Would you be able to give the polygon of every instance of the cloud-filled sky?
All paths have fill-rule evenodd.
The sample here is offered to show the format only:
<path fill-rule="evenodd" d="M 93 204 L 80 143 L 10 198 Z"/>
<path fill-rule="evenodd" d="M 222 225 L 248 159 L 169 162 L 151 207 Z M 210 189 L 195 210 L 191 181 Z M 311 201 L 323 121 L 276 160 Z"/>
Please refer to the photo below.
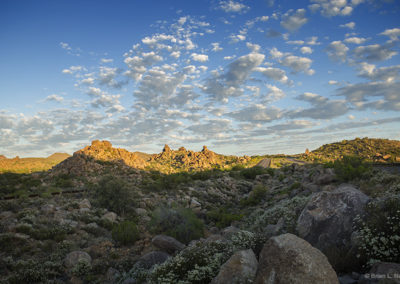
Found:
<path fill-rule="evenodd" d="M 365 136 L 400 140 L 400 3 L 396 0 L 258 0 L 248 1 L 232 0 L 186 1 L 182 0 L 114 1 L 41 0 L 37 1 L 5 0 L 0 2 L 0 153 L 8 156 L 43 156 L 62 151 L 72 153 L 96 138 L 109 140 L 115 145 L 132 151 L 159 152 L 164 144 L 198 150 L 204 145 L 217 152 L 227 154 L 301 153 L 307 148 L 313 149 L 325 143 Z"/>

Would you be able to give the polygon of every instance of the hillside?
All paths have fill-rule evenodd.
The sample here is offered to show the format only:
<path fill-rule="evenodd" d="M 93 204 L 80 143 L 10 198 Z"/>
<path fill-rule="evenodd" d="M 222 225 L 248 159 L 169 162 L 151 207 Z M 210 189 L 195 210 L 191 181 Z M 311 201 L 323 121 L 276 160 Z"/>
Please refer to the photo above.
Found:
<path fill-rule="evenodd" d="M 0 173 L 4 172 L 23 173 L 29 173 L 42 171 L 46 171 L 50 169 L 57 164 L 71 156 L 65 153 L 56 153 L 46 158 L 21 158 L 17 157 L 9 159 L 2 155 L 0 157 Z"/>
<path fill-rule="evenodd" d="M 329 161 L 339 159 L 343 156 L 359 156 L 371 162 L 400 162 L 400 141 L 395 140 L 370 138 L 364 137 L 366 138 L 357 138 L 353 140 L 345 140 L 338 142 L 326 144 L 311 152 L 302 155 L 302 158 L 313 161 L 313 160 L 320 161 Z"/>

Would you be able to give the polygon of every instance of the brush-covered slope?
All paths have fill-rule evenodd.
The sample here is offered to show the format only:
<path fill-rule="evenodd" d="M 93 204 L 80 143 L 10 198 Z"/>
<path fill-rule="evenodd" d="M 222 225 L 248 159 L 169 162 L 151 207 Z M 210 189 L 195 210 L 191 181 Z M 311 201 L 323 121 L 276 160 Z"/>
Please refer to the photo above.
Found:
<path fill-rule="evenodd" d="M 17 157 L 9 159 L 2 155 L 0 155 L 0 173 L 4 172 L 23 173 L 29 173 L 41 171 L 46 171 L 50 169 L 57 164 L 71 156 L 65 153 L 56 153 L 46 158 L 21 158 Z"/>
<path fill-rule="evenodd" d="M 353 140 L 345 140 L 338 142 L 326 144 L 311 152 L 308 155 L 304 155 L 309 159 L 330 160 L 336 160 L 346 155 L 362 157 L 368 161 L 389 162 L 400 162 L 400 141 L 395 140 L 370 138 L 364 137 L 366 138 L 357 138 Z"/>

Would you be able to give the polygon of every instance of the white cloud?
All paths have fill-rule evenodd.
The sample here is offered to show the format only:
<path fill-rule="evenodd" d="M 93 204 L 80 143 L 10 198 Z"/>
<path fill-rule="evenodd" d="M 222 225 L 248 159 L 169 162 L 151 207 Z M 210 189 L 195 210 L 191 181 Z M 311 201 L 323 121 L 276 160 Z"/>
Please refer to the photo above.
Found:
<path fill-rule="evenodd" d="M 400 28 L 395 28 L 391 29 L 386 29 L 384 32 L 380 33 L 380 35 L 384 35 L 389 37 L 391 41 L 397 41 L 399 39 L 400 33 Z"/>
<path fill-rule="evenodd" d="M 354 37 L 348 37 L 350 38 L 346 38 L 344 41 L 344 42 L 354 44 L 362 44 L 367 40 L 366 38 Z"/>
<path fill-rule="evenodd" d="M 219 8 L 228 13 L 241 12 L 245 12 L 250 9 L 249 7 L 239 2 L 231 1 L 233 0 L 230 0 L 226 1 L 220 1 L 219 4 Z"/>
<path fill-rule="evenodd" d="M 351 22 L 344 24 L 340 25 L 340 27 L 345 28 L 354 29 L 356 25 L 355 22 Z"/>
<path fill-rule="evenodd" d="M 87 70 L 82 66 L 69 66 L 71 67 L 62 70 L 62 73 L 65 74 L 73 74 L 77 72 Z"/>
<path fill-rule="evenodd" d="M 113 61 L 113 59 L 109 58 L 102 58 L 101 61 L 103 63 L 112 63 Z"/>
<path fill-rule="evenodd" d="M 267 94 L 267 100 L 270 101 L 274 101 L 279 100 L 285 97 L 286 96 L 284 92 L 284 91 L 277 87 L 273 85 L 267 84 L 266 83 L 266 87 L 270 90 L 269 91 Z"/>
<path fill-rule="evenodd" d="M 191 57 L 194 61 L 202 62 L 204 62 L 208 61 L 208 55 L 202 54 L 193 53 L 192 52 Z"/>
<path fill-rule="evenodd" d="M 381 61 L 389 59 L 395 55 L 397 54 L 397 52 L 390 49 L 394 46 L 391 44 L 386 44 L 382 45 L 376 44 L 372 44 L 374 45 L 362 46 L 356 47 L 353 51 L 354 55 L 359 59 L 361 60 L 365 60 L 368 62 L 372 62 Z"/>
<path fill-rule="evenodd" d="M 251 106 L 235 111 L 228 113 L 227 112 L 227 116 L 231 117 L 239 121 L 253 122 L 257 123 L 261 123 L 270 122 L 279 119 L 283 113 L 278 108 L 272 107 L 267 107 L 260 104 L 256 104 Z"/>
<path fill-rule="evenodd" d="M 349 2 L 346 0 L 311 0 L 311 3 L 315 3 L 310 5 L 309 4 L 309 9 L 313 12 L 318 12 L 316 11 L 320 10 L 322 15 L 327 17 L 338 16 L 338 15 L 343 16 L 349 16 L 357 5 L 364 2 L 360 0 L 356 0 Z"/>
<path fill-rule="evenodd" d="M 311 59 L 305 57 L 301 57 L 290 55 L 285 57 L 284 57 L 282 61 L 280 61 L 281 64 L 290 68 L 291 68 L 293 73 L 303 72 L 309 75 L 313 75 L 314 74 L 314 70 L 310 69 L 310 68 L 312 61 Z"/>
<path fill-rule="evenodd" d="M 338 81 L 333 80 L 329 80 L 328 83 L 330 85 L 337 85 L 338 83 Z"/>
<path fill-rule="evenodd" d="M 317 94 L 307 92 L 297 97 L 298 100 L 305 101 L 311 104 L 312 106 L 311 108 L 295 110 L 296 111 L 289 112 L 289 116 L 293 118 L 300 118 L 305 117 L 315 119 L 329 119 L 340 116 L 348 112 L 348 108 L 344 100 L 329 100 L 328 98 L 321 96 Z"/>
<path fill-rule="evenodd" d="M 228 65 L 227 72 L 224 74 L 212 73 L 213 75 L 207 79 L 206 79 L 205 83 L 201 88 L 203 92 L 210 95 L 214 99 L 218 101 L 226 101 L 230 97 L 240 96 L 242 93 L 240 86 L 247 80 L 250 75 L 263 61 L 265 57 L 263 54 L 257 53 L 251 53 L 240 57 L 233 62 Z"/>
<path fill-rule="evenodd" d="M 134 79 L 136 81 L 141 79 L 144 73 L 146 73 L 147 69 L 147 68 L 151 66 L 157 62 L 161 61 L 164 59 L 159 55 L 157 54 L 153 51 L 146 53 L 142 53 L 141 56 L 132 56 L 134 57 L 127 56 L 124 60 L 125 64 L 127 65 L 129 69 L 125 73 L 125 75 L 130 77 Z"/>
<path fill-rule="evenodd" d="M 278 68 L 268 67 L 259 67 L 255 69 L 255 70 L 261 73 L 266 77 L 270 79 L 278 81 L 282 83 L 289 84 L 291 83 L 288 78 L 284 70 Z"/>
<path fill-rule="evenodd" d="M 304 47 L 301 47 L 300 51 L 302 52 L 300 53 L 307 54 L 311 54 L 313 52 L 312 48 L 311 48 L 307 46 L 302 46 Z"/>
<path fill-rule="evenodd" d="M 59 103 L 63 101 L 65 99 L 61 96 L 56 94 L 52 94 L 52 95 L 47 96 L 45 100 L 46 101 L 52 101 L 59 102 Z"/>
<path fill-rule="evenodd" d="M 343 62 L 346 61 L 347 53 L 349 49 L 347 46 L 340 41 L 333 41 L 327 46 L 326 50 L 329 57 L 334 61 L 339 60 Z"/>
<path fill-rule="evenodd" d="M 290 10 L 283 15 L 282 17 L 281 26 L 288 30 L 292 32 L 297 30 L 305 24 L 306 24 L 308 20 L 305 15 L 307 10 L 303 9 L 299 9 L 295 11 L 294 10 Z"/>
<path fill-rule="evenodd" d="M 180 51 L 175 51 L 171 53 L 170 56 L 175 58 L 179 58 L 181 54 Z"/>
<path fill-rule="evenodd" d="M 368 64 L 364 62 L 360 65 L 361 69 L 359 75 L 361 77 L 367 78 L 373 81 L 378 81 L 393 82 L 397 80 L 400 80 L 400 65 L 396 65 L 385 67 L 376 68 L 375 65 Z"/>
<path fill-rule="evenodd" d="M 216 43 L 212 43 L 213 49 L 212 47 L 212 51 L 216 52 L 220 51 L 224 50 L 223 49 L 218 42 L 214 42 Z"/>
<path fill-rule="evenodd" d="M 246 36 L 242 34 L 237 34 L 239 35 L 232 35 L 230 36 L 231 42 L 232 43 L 236 43 L 240 41 L 244 41 L 246 38 Z"/>

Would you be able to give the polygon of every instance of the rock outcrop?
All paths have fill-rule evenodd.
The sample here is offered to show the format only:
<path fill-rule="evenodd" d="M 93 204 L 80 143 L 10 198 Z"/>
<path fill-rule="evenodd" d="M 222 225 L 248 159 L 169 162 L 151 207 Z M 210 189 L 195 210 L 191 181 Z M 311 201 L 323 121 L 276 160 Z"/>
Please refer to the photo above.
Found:
<path fill-rule="evenodd" d="M 334 267 L 337 268 L 343 260 L 337 260 L 337 254 L 343 254 L 349 259 L 354 259 L 355 252 L 352 247 L 351 240 L 351 236 L 353 232 L 353 221 L 356 216 L 363 213 L 365 206 L 369 200 L 368 196 L 350 185 L 343 185 L 338 188 L 330 192 L 326 191 L 319 192 L 312 195 L 311 199 L 305 207 L 297 220 L 297 228 L 298 234 L 312 245 L 316 247 L 326 254 Z"/>
<path fill-rule="evenodd" d="M 339 282 L 336 274 L 325 256 L 317 249 L 313 247 L 306 241 L 292 234 L 286 234 L 270 238 L 265 244 L 261 252 L 259 259 L 259 264 L 255 281 L 256 284 L 284 284 L 288 283 L 295 284 L 313 283 L 328 284 L 338 284 Z"/>
<path fill-rule="evenodd" d="M 170 254 L 174 254 L 174 253 L 182 250 L 182 249 L 186 246 L 174 238 L 169 236 L 163 235 L 156 235 L 152 240 L 152 244 L 163 251 L 164 251 Z"/>
<path fill-rule="evenodd" d="M 254 253 L 251 249 L 239 251 L 232 255 L 227 262 L 222 265 L 218 274 L 212 281 L 211 284 L 239 283 L 252 283 L 253 280 L 256 274 L 258 262 Z"/>

